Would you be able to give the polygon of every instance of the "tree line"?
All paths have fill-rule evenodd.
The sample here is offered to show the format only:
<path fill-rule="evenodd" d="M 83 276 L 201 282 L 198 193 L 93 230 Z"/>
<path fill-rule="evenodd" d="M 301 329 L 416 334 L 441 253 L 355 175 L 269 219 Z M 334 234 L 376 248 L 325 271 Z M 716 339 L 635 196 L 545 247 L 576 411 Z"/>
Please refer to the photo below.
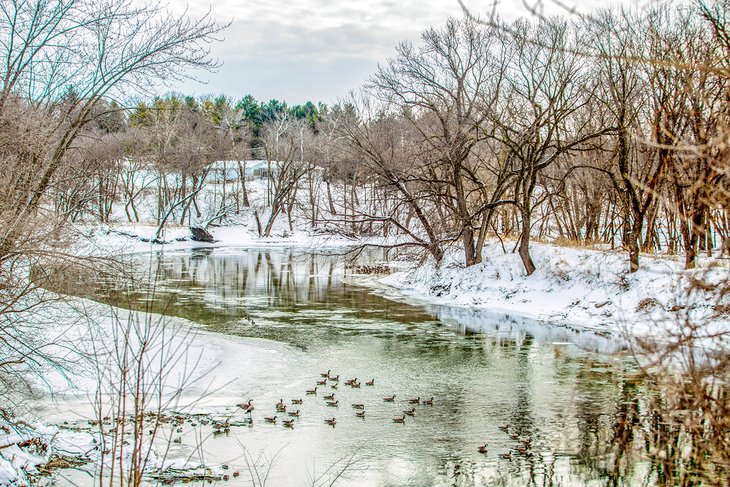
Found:
<path fill-rule="evenodd" d="M 391 206 L 373 218 L 396 224 L 439 262 L 445 246 L 459 242 L 467 266 L 479 263 L 485 238 L 490 235 L 516 235 L 517 249 L 528 275 L 536 269 L 528 251 L 531 237 L 560 237 L 582 243 L 599 241 L 627 249 L 632 273 L 639 268 L 639 254 L 662 249 L 671 253 L 684 252 L 686 268 L 694 267 L 698 252 L 728 245 L 727 190 L 728 156 L 728 58 L 727 2 L 697 2 L 687 5 L 660 5 L 645 11 L 607 10 L 570 22 L 562 18 L 484 23 L 474 19 L 450 19 L 445 27 L 428 29 L 417 46 L 405 42 L 397 47 L 397 56 L 381 66 L 364 91 L 332 110 L 346 152 L 358 163 L 364 178 L 376 178 L 386 200 L 392 198 Z M 414 220 L 419 231 L 412 233 Z"/>
<path fill-rule="evenodd" d="M 107 224 L 116 205 L 123 208 L 127 221 L 155 220 L 160 238 L 167 223 L 218 223 L 240 212 L 252 211 L 259 235 L 270 236 L 278 217 L 300 213 L 312 228 L 327 227 L 359 235 L 398 235 L 398 246 L 418 246 L 440 263 L 447 248 L 458 247 L 467 266 L 480 263 L 487 238 L 513 237 L 527 275 L 536 271 L 530 253 L 531 239 L 557 238 L 582 244 L 601 243 L 627 250 L 631 271 L 637 271 L 641 252 L 683 253 L 686 268 L 694 267 L 698 253 L 730 245 L 727 209 L 728 59 L 727 0 L 677 5 L 660 4 L 648 10 L 606 10 L 570 21 L 560 17 L 505 22 L 470 18 L 454 19 L 424 32 L 419 43 L 400 43 L 393 58 L 381 64 L 366 86 L 331 106 L 313 102 L 292 106 L 277 100 L 262 103 L 249 94 L 237 101 L 224 96 L 198 98 L 173 94 L 125 105 L 106 91 L 106 85 L 83 85 L 104 76 L 61 79 L 35 94 L 28 83 L 14 87 L 10 70 L 6 74 L 3 94 L 6 207 L 32 232 L 36 216 L 46 229 L 93 217 Z M 267 161 L 265 203 L 250 201 L 245 166 L 252 158 Z M 4 246 L 9 249 L 25 237 L 5 232 Z"/>

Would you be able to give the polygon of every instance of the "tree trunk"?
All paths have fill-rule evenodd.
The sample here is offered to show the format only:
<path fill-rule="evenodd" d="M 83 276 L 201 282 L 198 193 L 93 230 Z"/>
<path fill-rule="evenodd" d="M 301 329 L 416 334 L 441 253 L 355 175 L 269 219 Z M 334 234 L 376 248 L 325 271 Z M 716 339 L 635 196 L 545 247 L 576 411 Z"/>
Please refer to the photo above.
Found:
<path fill-rule="evenodd" d="M 677 208 L 679 219 L 679 228 L 685 255 L 685 269 L 691 269 L 695 267 L 696 249 L 696 244 L 693 240 L 692 235 L 692 230 L 690 226 L 690 221 L 686 205 L 682 191 L 682 189 L 679 185 L 675 184 L 675 190 L 677 197 Z"/>
<path fill-rule="evenodd" d="M 243 203 L 245 207 L 250 207 L 250 205 L 247 188 L 246 181 L 246 161 L 243 161 L 243 165 L 239 160 L 238 164 L 239 172 L 239 177 L 242 189 Z"/>
<path fill-rule="evenodd" d="M 280 205 L 276 205 L 276 208 L 271 208 L 271 213 L 264 230 L 264 237 L 270 237 L 273 226 L 277 217 L 280 212 Z"/>
<path fill-rule="evenodd" d="M 315 189 L 314 178 L 313 173 L 314 169 L 312 165 L 308 163 L 307 170 L 307 174 L 309 194 L 310 209 L 311 213 L 310 224 L 311 228 L 314 229 L 316 225 L 317 219 L 317 201 L 315 193 Z"/>
<path fill-rule="evenodd" d="M 522 226 L 519 245 L 518 249 L 518 253 L 521 259 L 527 275 L 529 276 L 533 274 L 536 269 L 536 267 L 530 255 L 529 250 L 530 237 L 531 219 L 530 211 L 528 210 L 521 211 L 522 221 Z"/>
<path fill-rule="evenodd" d="M 329 180 L 326 180 L 325 182 L 328 201 L 329 206 L 331 214 L 332 215 L 337 215 L 337 213 L 336 209 L 334 205 L 334 202 L 331 191 L 331 185 Z"/>
<path fill-rule="evenodd" d="M 629 256 L 629 263 L 630 265 L 629 272 L 633 273 L 639 270 L 639 263 L 641 244 L 641 237 L 643 222 L 637 219 L 629 231 L 626 236 L 628 244 Z"/>
<path fill-rule="evenodd" d="M 263 236 L 262 226 L 258 210 L 255 210 L 254 213 L 255 220 L 257 225 L 257 232 L 259 237 Z"/>

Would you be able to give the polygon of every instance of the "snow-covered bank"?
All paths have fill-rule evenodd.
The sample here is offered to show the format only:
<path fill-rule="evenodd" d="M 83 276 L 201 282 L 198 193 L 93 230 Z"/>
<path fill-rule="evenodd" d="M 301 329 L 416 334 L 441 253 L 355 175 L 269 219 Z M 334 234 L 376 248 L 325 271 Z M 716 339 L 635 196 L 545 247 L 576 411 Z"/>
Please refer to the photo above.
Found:
<path fill-rule="evenodd" d="M 112 255 L 155 252 L 163 250 L 176 250 L 207 247 L 291 247 L 316 249 L 339 248 L 363 244 L 364 241 L 351 239 L 341 235 L 324 233 L 320 234 L 304 231 L 297 231 L 290 233 L 283 233 L 279 236 L 267 237 L 259 237 L 247 224 L 208 228 L 215 240 L 214 244 L 192 241 L 190 229 L 184 226 L 171 226 L 167 229 L 164 243 L 155 243 L 151 242 L 156 230 L 156 226 L 141 224 L 133 225 L 125 224 L 111 226 L 84 226 L 76 229 L 73 246 L 75 251 L 83 255 L 107 256 Z M 380 239 L 370 239 L 366 242 L 382 243 Z"/>
<path fill-rule="evenodd" d="M 482 264 L 465 268 L 452 253 L 438 268 L 431 262 L 402 270 L 380 279 L 378 283 L 388 285 L 411 298 L 422 302 L 486 310 L 527 317 L 541 322 L 580 328 L 603 334 L 619 334 L 626 337 L 644 337 L 675 332 L 687 316 L 694 321 L 710 320 L 708 331 L 728 330 L 730 316 L 717 314 L 718 304 L 713 288 L 699 290 L 688 299 L 687 289 L 693 278 L 701 277 L 714 285 L 727 281 L 730 274 L 727 260 L 706 261 L 695 271 L 683 271 L 681 263 L 667 257 L 643 257 L 640 271 L 628 274 L 628 257 L 620 252 L 573 248 L 537 243 L 533 244 L 531 252 L 538 269 L 533 275 L 527 276 L 517 253 L 505 253 L 497 241 L 486 246 Z"/>
<path fill-rule="evenodd" d="M 43 376 L 33 378 L 40 396 L 20 419 L 4 412 L 0 420 L 0 485 L 29 485 L 32 477 L 40 475 L 45 465 L 58 458 L 83 462 L 91 475 L 96 475 L 101 463 L 115 461 L 113 455 L 122 455 L 128 468 L 131 463 L 131 446 L 119 446 L 104 454 L 99 428 L 113 436 L 114 427 L 145 411 L 145 430 L 158 427 L 148 411 L 174 412 L 187 418 L 194 414 L 206 415 L 208 422 L 222 421 L 233 424 L 246 421 L 245 413 L 235 405 L 250 397 L 265 398 L 273 403 L 275 395 L 304 379 L 297 375 L 308 358 L 283 344 L 266 340 L 222 335 L 206 331 L 196 324 L 183 319 L 134 312 L 79 298 L 70 298 L 55 303 L 43 318 L 44 324 L 53 320 L 55 328 L 47 330 L 50 338 L 62 330 L 67 341 L 50 344 L 48 349 L 59 348 L 68 349 L 67 340 L 76 346 L 64 356 L 64 361 L 48 367 Z M 163 431 L 154 440 L 148 436 L 143 447 L 151 451 L 145 470 L 150 473 L 174 470 L 179 478 L 208 471 L 213 479 L 226 475 L 218 465 L 191 459 L 189 443 L 173 444 L 172 430 L 163 424 Z M 144 384 L 144 391 L 133 396 L 142 400 L 141 409 L 135 410 L 130 399 L 122 408 L 122 383 L 131 392 L 138 383 Z M 122 372 L 134 377 L 136 369 L 141 373 L 139 381 L 133 378 L 123 379 Z"/>

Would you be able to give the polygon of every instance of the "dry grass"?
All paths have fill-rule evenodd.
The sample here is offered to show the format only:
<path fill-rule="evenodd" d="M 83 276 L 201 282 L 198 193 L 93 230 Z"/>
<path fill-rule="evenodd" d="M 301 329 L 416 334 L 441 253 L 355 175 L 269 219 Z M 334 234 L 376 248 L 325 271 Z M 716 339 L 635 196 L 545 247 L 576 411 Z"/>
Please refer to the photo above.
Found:
<path fill-rule="evenodd" d="M 663 308 L 662 304 L 654 298 L 648 297 L 644 298 L 637 304 L 636 311 L 650 311 L 657 308 Z"/>
<path fill-rule="evenodd" d="M 56 471 L 64 469 L 77 468 L 81 467 L 89 463 L 90 460 L 78 457 L 67 456 L 60 454 L 53 454 L 46 464 L 38 467 L 39 472 L 39 476 L 50 476 Z"/>

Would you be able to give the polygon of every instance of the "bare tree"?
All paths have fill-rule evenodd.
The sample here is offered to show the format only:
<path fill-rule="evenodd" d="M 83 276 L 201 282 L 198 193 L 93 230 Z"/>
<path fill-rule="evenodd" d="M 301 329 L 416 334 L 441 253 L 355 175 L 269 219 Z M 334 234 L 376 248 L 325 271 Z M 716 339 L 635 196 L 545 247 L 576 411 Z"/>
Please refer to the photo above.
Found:
<path fill-rule="evenodd" d="M 515 51 L 508 78 L 509 91 L 492 112 L 490 122 L 496 126 L 491 136 L 501 144 L 508 153 L 509 170 L 514 173 L 513 193 L 520 215 L 520 231 L 518 251 L 528 276 L 537 270 L 529 253 L 534 200 L 537 190 L 539 199 L 545 200 L 544 186 L 538 191 L 539 176 L 547 168 L 559 160 L 585 148 L 587 143 L 608 131 L 603 127 L 594 125 L 589 117 L 580 117 L 581 109 L 587 105 L 593 96 L 595 85 L 579 56 L 570 53 L 570 46 L 582 41 L 569 31 L 569 24 L 559 19 L 533 24 L 518 22 L 513 29 L 516 35 L 512 40 Z M 541 40 L 540 45 L 531 41 L 537 38 Z"/>
<path fill-rule="evenodd" d="M 269 237 L 278 216 L 284 211 L 288 210 L 289 216 L 293 206 L 292 202 L 295 197 L 299 186 L 300 180 L 304 175 L 314 155 L 311 127 L 303 121 L 298 121 L 287 115 L 283 115 L 264 124 L 261 131 L 262 150 L 269 166 L 268 182 L 271 196 L 266 225 L 262 227 L 258 210 L 256 210 L 256 217 L 260 235 Z"/>
<path fill-rule="evenodd" d="M 46 125 L 53 136 L 41 155 L 17 161 L 32 169 L 33 177 L 18 187 L 22 194 L 16 199 L 10 214 L 15 221 L 24 221 L 34 215 L 67 153 L 84 127 L 95 115 L 94 110 L 104 97 L 117 95 L 181 77 L 190 68 L 210 69 L 217 65 L 210 57 L 208 45 L 222 29 L 207 16 L 197 19 L 173 14 L 159 4 L 139 5 L 129 0 L 119 2 L 76 0 L 57 1 L 43 0 L 3 2 L 0 6 L 2 37 L 6 40 L 0 48 L 3 69 L 0 73 L 0 119 L 5 119 L 19 103 L 27 105 L 47 120 Z M 0 238 L 0 257 L 10 255 L 22 226 L 8 228 Z M 69 86 L 73 87 L 73 97 L 67 97 L 63 104 L 57 102 Z"/>
<path fill-rule="evenodd" d="M 476 244 L 475 218 L 484 207 L 475 203 L 479 196 L 480 182 L 476 174 L 472 152 L 483 139 L 483 133 L 480 127 L 487 118 L 487 106 L 493 104 L 499 95 L 504 74 L 505 54 L 492 30 L 468 20 L 449 19 L 443 29 L 429 29 L 422 36 L 423 44 L 416 48 L 407 43 L 399 44 L 397 57 L 381 68 L 371 81 L 377 95 L 388 101 L 394 102 L 420 135 L 422 147 L 421 158 L 431 166 L 424 172 L 432 172 L 441 187 L 439 191 L 455 220 L 455 238 L 460 239 L 464 249 L 466 266 L 481 262 L 481 249 Z"/>
<path fill-rule="evenodd" d="M 350 103 L 333 109 L 331 114 L 336 120 L 336 129 L 343 141 L 343 152 L 350 158 L 358 158 L 369 173 L 377 178 L 376 184 L 395 193 L 393 206 L 381 205 L 377 214 L 358 213 L 350 219 L 393 225 L 411 240 L 400 244 L 420 247 L 427 251 L 438 264 L 444 255 L 441 239 L 440 225 L 433 214 L 434 207 L 430 192 L 422 191 L 423 186 L 417 182 L 424 179 L 420 175 L 420 167 L 415 161 L 417 135 L 410 123 L 405 123 L 396 115 L 378 110 L 368 98 L 354 96 Z M 402 215 L 403 208 L 408 216 L 414 214 L 418 225 L 412 229 L 408 218 Z"/>
<path fill-rule="evenodd" d="M 2 315 L 12 317 L 22 300 L 38 283 L 31 281 L 17 285 L 11 283 L 22 269 L 28 270 L 36 257 L 51 258 L 59 253 L 47 239 L 57 239 L 65 221 L 44 206 L 60 170 L 78 148 L 79 137 L 91 121 L 106 114 L 97 110 L 104 97 L 127 96 L 136 91 L 186 76 L 190 68 L 211 69 L 218 65 L 209 55 L 209 46 L 224 26 L 219 26 L 207 15 L 197 19 L 172 13 L 160 4 L 140 4 L 131 0 L 113 1 L 65 0 L 12 0 L 0 3 L 0 116 L 0 161 L 3 165 L 2 188 L 9 190 L 0 196 L 2 215 L 0 222 L 0 278 L 4 289 Z M 31 348 L 20 361 L 38 360 Z M 14 362 L 2 365 L 2 372 L 12 373 Z M 24 336 L 7 335 L 21 344 Z M 3 328 L 14 326 L 11 319 Z"/>

